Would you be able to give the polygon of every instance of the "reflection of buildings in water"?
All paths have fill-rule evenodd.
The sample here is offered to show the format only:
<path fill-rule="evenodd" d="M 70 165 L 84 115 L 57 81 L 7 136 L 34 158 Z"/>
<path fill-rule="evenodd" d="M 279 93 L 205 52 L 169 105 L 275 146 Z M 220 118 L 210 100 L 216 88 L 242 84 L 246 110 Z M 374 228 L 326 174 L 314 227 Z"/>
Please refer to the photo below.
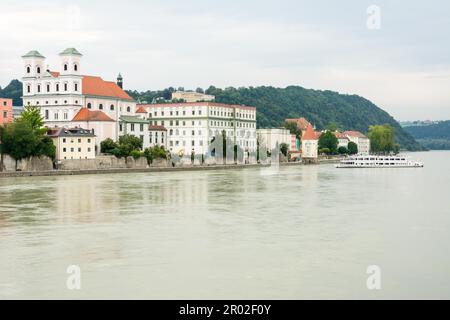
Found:
<path fill-rule="evenodd" d="M 56 211 L 61 222 L 90 222 L 94 221 L 99 222 L 108 222 L 115 221 L 117 217 L 118 200 L 117 195 L 117 184 L 111 182 L 111 180 L 99 175 L 76 177 L 69 177 L 57 181 L 57 186 L 55 192 Z"/>

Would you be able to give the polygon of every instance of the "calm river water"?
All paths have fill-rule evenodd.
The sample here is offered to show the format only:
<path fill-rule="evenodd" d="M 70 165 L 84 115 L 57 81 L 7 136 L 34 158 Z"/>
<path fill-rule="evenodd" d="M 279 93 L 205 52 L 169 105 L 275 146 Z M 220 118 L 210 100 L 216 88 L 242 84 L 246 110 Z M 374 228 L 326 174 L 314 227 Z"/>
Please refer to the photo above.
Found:
<path fill-rule="evenodd" d="M 0 178 L 0 298 L 53 298 L 224 299 L 389 298 L 450 298 L 450 151 L 411 154 L 425 163 L 424 169 L 336 169 L 331 165 L 280 167 L 278 172 L 256 169 L 212 171 L 17 178 Z M 81 290 L 68 290 L 66 283 L 67 277 L 66 268 L 75 264 L 81 269 Z M 367 290 L 367 268 L 375 264 L 381 269 L 381 290 Z"/>

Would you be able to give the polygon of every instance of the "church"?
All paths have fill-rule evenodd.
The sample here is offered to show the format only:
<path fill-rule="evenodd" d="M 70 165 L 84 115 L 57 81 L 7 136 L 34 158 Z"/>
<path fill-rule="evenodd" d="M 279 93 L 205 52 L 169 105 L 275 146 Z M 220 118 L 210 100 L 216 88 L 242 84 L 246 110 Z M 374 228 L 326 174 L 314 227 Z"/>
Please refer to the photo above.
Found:
<path fill-rule="evenodd" d="M 107 138 L 118 140 L 119 134 L 119 121 L 121 116 L 135 116 L 136 103 L 123 89 L 123 77 L 119 74 L 117 78 L 117 82 L 107 81 L 98 76 L 84 75 L 82 71 L 82 54 L 74 48 L 67 48 L 59 54 L 60 60 L 60 71 L 50 70 L 46 63 L 46 58 L 37 51 L 33 50 L 22 56 L 24 64 L 23 89 L 23 105 L 28 106 L 32 105 L 40 107 L 46 126 L 50 128 L 59 127 L 79 127 L 93 131 L 97 137 L 97 146 Z"/>

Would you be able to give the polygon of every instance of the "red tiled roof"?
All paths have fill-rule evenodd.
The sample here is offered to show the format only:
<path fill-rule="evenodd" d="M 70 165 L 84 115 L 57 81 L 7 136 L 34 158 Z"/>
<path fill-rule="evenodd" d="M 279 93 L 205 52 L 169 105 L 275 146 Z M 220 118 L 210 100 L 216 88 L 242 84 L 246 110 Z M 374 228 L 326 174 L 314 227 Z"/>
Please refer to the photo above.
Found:
<path fill-rule="evenodd" d="M 117 98 L 125 100 L 132 100 L 132 98 L 114 82 L 105 81 L 100 77 L 92 76 L 88 76 L 84 75 L 82 81 L 82 95 L 90 95 L 106 97 L 110 97 Z"/>
<path fill-rule="evenodd" d="M 315 132 L 312 126 L 308 126 L 306 129 L 305 133 L 302 137 L 302 140 L 318 140 L 318 134 L 320 137 L 320 133 L 319 132 Z"/>
<path fill-rule="evenodd" d="M 136 113 L 147 113 L 147 112 L 143 106 L 141 106 L 137 108 Z"/>
<path fill-rule="evenodd" d="M 334 135 L 335 135 L 337 139 L 348 139 L 346 135 L 343 133 L 339 132 L 335 132 Z"/>
<path fill-rule="evenodd" d="M 200 106 L 219 107 L 238 108 L 250 110 L 257 110 L 255 109 L 257 108 L 248 106 L 240 105 L 235 105 L 227 104 L 212 102 L 191 102 L 187 103 L 174 103 L 152 104 L 141 104 L 137 106 L 146 108 L 153 107 L 181 107 L 196 106 Z"/>
<path fill-rule="evenodd" d="M 60 75 L 60 73 L 55 71 L 49 71 L 50 74 L 54 77 L 59 77 Z"/>
<path fill-rule="evenodd" d="M 156 131 L 167 131 L 167 130 L 164 126 L 156 125 L 150 125 L 149 128 L 149 130 Z"/>
<path fill-rule="evenodd" d="M 113 119 L 103 112 L 101 111 L 92 111 L 86 108 L 81 108 L 80 110 L 75 116 L 72 120 L 73 121 L 114 121 Z"/>
<path fill-rule="evenodd" d="M 346 136 L 348 136 L 362 138 L 366 138 L 366 136 L 360 132 L 358 131 L 346 131 L 342 133 Z"/>

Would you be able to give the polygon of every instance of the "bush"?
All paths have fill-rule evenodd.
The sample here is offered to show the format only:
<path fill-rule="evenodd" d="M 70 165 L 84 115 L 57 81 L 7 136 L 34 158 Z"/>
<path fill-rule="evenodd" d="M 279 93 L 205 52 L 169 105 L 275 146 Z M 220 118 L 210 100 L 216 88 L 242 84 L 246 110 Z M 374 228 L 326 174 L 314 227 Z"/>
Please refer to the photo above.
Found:
<path fill-rule="evenodd" d="M 135 159 L 139 159 L 141 156 L 141 152 L 137 150 L 134 150 L 130 152 L 130 156 L 134 158 Z"/>
<path fill-rule="evenodd" d="M 330 149 L 326 148 L 321 148 L 320 150 L 319 148 L 319 153 L 322 154 L 329 154 L 331 153 Z"/>
<path fill-rule="evenodd" d="M 342 146 L 338 148 L 338 153 L 342 155 L 344 154 L 348 154 L 348 149 L 346 147 Z"/>

